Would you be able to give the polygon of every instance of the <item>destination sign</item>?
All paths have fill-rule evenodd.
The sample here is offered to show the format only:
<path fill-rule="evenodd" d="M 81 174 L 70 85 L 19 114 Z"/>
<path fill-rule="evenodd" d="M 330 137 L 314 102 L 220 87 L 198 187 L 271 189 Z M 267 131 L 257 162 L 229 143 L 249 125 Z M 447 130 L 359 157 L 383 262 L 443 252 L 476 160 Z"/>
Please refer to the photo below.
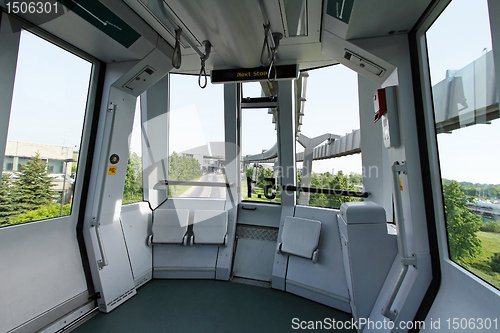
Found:
<path fill-rule="evenodd" d="M 256 67 L 258 68 L 242 69 L 211 70 L 211 83 L 217 83 L 241 82 L 254 81 L 262 81 L 268 79 L 268 67 Z M 298 65 L 294 64 L 295 65 L 281 65 L 275 67 L 276 73 L 276 80 L 285 80 L 296 79 L 298 76 Z M 274 71 L 271 75 L 271 79 L 274 80 Z"/>

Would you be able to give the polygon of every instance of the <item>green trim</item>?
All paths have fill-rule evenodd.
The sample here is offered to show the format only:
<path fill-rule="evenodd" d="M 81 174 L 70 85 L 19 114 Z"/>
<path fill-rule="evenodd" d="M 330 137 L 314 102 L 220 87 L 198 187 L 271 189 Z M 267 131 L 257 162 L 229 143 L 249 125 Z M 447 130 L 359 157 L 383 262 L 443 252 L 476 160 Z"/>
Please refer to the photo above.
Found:
<path fill-rule="evenodd" d="M 354 3 L 354 0 L 328 0 L 326 12 L 329 15 L 347 24 L 348 24 L 351 16 Z"/>
<path fill-rule="evenodd" d="M 128 48 L 142 36 L 98 0 L 74 0 L 79 4 L 75 4 L 72 0 L 57 0 L 69 9 L 122 45 L 127 48 Z"/>

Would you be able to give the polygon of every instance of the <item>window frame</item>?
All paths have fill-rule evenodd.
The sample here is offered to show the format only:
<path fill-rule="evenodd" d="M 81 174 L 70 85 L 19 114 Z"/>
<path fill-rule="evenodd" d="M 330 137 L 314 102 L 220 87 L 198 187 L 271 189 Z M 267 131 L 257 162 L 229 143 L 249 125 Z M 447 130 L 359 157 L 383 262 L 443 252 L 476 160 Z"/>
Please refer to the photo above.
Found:
<path fill-rule="evenodd" d="M 10 20 L 19 22 L 21 29 L 33 34 L 38 37 L 90 63 L 91 67 L 88 83 L 85 111 L 83 117 L 82 130 L 80 142 L 80 150 L 78 158 L 77 167 L 78 172 L 75 176 L 72 204 L 70 214 L 51 218 L 25 222 L 20 224 L 5 226 L 1 228 L 19 227 L 31 223 L 42 222 L 65 218 L 77 221 L 85 210 L 88 178 L 90 177 L 90 171 L 91 161 L 93 157 L 94 144 L 95 138 L 93 138 L 94 126 L 94 118 L 99 110 L 98 102 L 100 92 L 98 91 L 102 80 L 101 75 L 102 62 L 98 59 L 81 50 L 73 45 L 57 37 L 37 26 L 21 18 L 5 13 L 1 13 L 8 16 Z M 17 58 L 19 54 L 20 39 L 16 53 Z M 4 145 L 7 141 L 9 135 L 6 135 Z M 9 119 L 12 109 L 9 109 Z M 21 31 L 18 36 L 21 38 Z M 10 124 L 6 124 L 8 129 Z M 12 88 L 12 97 L 14 92 Z M 18 72 L 16 68 L 15 74 Z"/>
<path fill-rule="evenodd" d="M 439 253 L 439 266 L 433 266 L 433 269 L 439 269 L 438 274 L 446 276 L 450 274 L 454 275 L 457 271 L 463 274 L 476 283 L 491 290 L 494 289 L 496 294 L 500 295 L 500 290 L 491 284 L 451 259 L 444 203 L 443 187 L 437 138 L 437 132 L 435 126 L 434 99 L 433 99 L 427 40 L 426 34 L 429 29 L 446 9 L 452 0 L 435 0 L 429 7 L 427 12 L 417 24 L 413 30 L 415 46 L 417 52 L 419 77 L 420 79 L 419 86 L 414 89 L 420 88 L 421 98 L 421 105 L 424 121 L 426 141 L 426 157 L 428 160 L 428 169 L 430 188 L 427 190 L 432 193 L 432 202 L 433 206 L 432 217 L 433 229 L 435 229 L 435 236 L 437 241 L 437 245 L 436 249 Z"/>

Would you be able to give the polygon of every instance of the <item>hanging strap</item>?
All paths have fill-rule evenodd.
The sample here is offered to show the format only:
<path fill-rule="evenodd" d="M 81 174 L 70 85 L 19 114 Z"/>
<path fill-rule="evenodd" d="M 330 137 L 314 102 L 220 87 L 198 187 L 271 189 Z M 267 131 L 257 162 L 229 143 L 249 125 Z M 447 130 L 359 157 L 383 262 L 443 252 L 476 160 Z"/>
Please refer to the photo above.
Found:
<path fill-rule="evenodd" d="M 180 41 L 182 33 L 182 29 L 179 27 L 175 30 L 176 38 L 175 36 L 176 39 L 173 56 L 172 57 L 172 66 L 177 69 L 181 68 L 182 58 L 180 45 Z"/>
<path fill-rule="evenodd" d="M 211 43 L 207 40 L 206 39 L 203 43 L 205 47 L 205 54 L 199 58 L 201 58 L 201 67 L 198 80 L 198 85 L 199 83 L 200 88 L 204 89 L 207 85 L 208 81 L 206 72 L 205 67 L 205 63 L 208 58 L 209 58 L 211 50 Z M 202 77 L 203 75 L 204 79 L 204 84 L 201 83 Z"/>
<path fill-rule="evenodd" d="M 268 66 L 271 64 L 272 60 L 272 52 L 268 37 L 270 34 L 270 23 L 266 23 L 268 24 L 264 24 L 264 37 L 263 48 L 262 48 L 260 61 L 263 66 Z M 267 53 L 267 57 L 265 60 L 264 57 L 265 53 Z"/>
<path fill-rule="evenodd" d="M 207 81 L 208 83 L 205 67 L 205 59 L 203 58 L 201 58 L 201 67 L 198 80 L 198 85 L 199 83 L 200 88 L 204 89 L 207 85 Z M 203 75 L 204 79 L 204 83 L 202 86 L 201 80 Z"/>

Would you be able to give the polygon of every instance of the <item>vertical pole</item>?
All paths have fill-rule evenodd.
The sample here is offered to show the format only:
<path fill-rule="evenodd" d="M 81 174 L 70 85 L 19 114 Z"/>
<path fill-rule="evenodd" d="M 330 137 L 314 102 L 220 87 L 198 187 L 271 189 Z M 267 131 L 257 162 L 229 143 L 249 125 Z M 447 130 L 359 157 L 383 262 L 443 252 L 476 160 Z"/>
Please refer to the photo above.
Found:
<path fill-rule="evenodd" d="M 283 81 L 279 82 L 278 91 L 278 131 L 278 158 L 280 170 L 281 185 L 296 185 L 295 150 L 295 119 L 294 110 L 293 87 L 291 79 L 290 81 Z M 294 207 L 296 198 L 295 193 L 282 192 L 281 197 L 281 203 L 283 207 Z"/>
<path fill-rule="evenodd" d="M 225 167 L 226 183 L 232 185 L 226 188 L 226 203 L 225 209 L 228 213 L 228 220 L 227 239 L 226 246 L 220 246 L 219 248 L 216 271 L 216 280 L 228 280 L 232 269 L 232 262 L 237 220 L 237 209 L 240 199 L 240 127 L 240 106 L 241 84 L 232 83 L 224 85 L 224 116 L 225 138 Z"/>
<path fill-rule="evenodd" d="M 293 82 L 291 81 L 280 81 L 278 87 L 278 122 L 277 127 L 279 178 L 281 181 L 280 185 L 296 185 L 295 150 L 295 118 L 294 111 Z M 285 280 L 288 260 L 288 256 L 276 253 L 274 263 L 272 277 L 272 287 L 281 290 L 285 290 Z M 281 236 L 286 216 L 293 216 L 296 198 L 295 192 L 291 192 L 281 191 L 281 199 L 282 211 L 280 221 L 280 228 L 277 243 L 281 243 Z"/>

